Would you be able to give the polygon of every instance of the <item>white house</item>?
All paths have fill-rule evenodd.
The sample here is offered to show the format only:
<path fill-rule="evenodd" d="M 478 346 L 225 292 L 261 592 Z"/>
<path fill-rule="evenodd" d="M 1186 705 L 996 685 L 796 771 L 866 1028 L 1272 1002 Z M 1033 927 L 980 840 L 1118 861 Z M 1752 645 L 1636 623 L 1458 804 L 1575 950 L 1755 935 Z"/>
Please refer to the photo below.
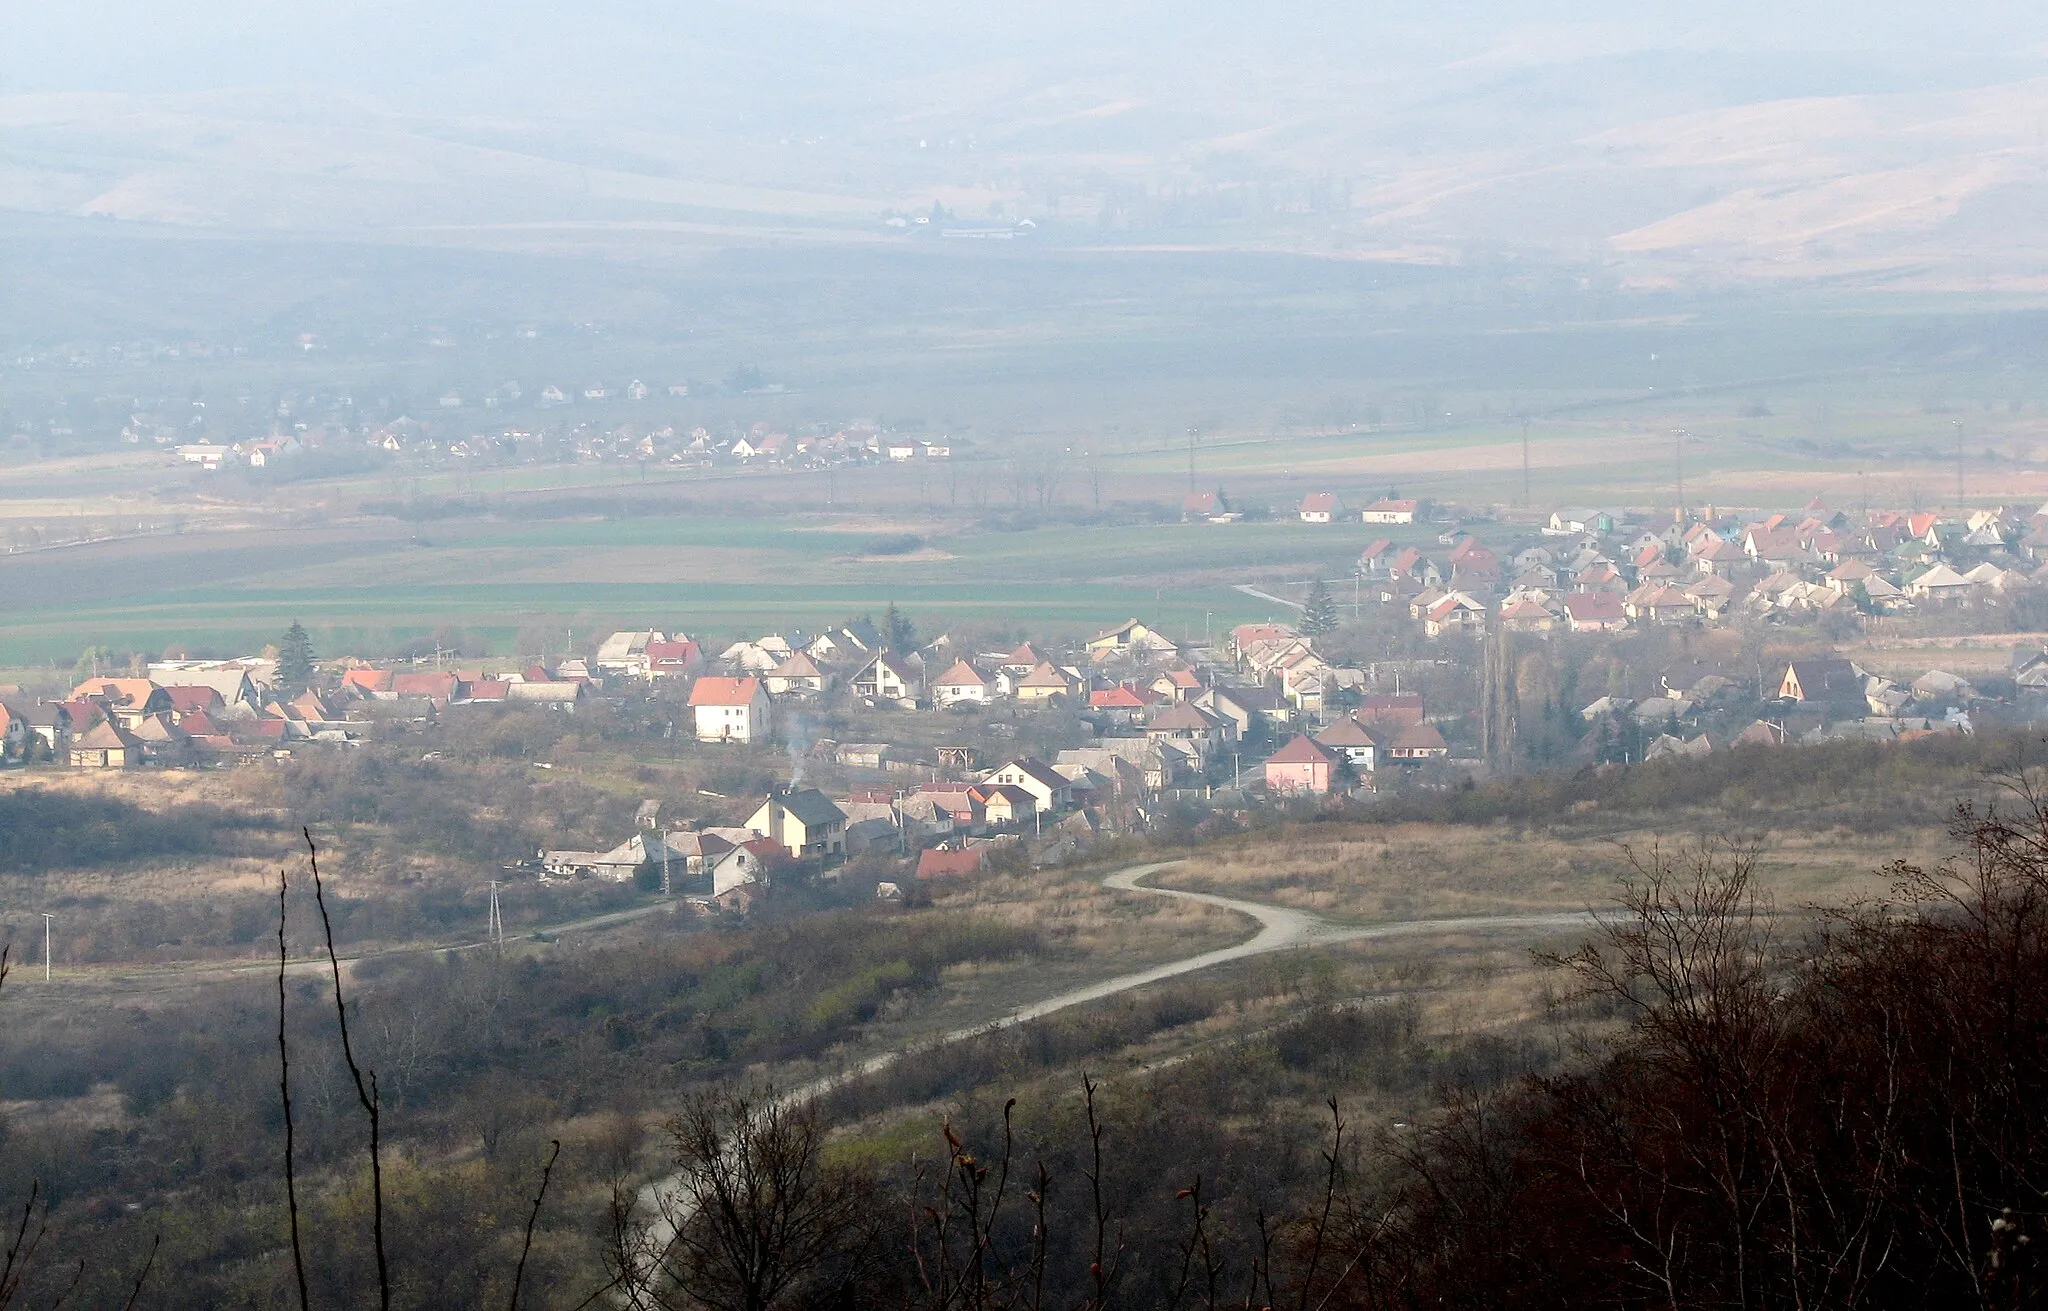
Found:
<path fill-rule="evenodd" d="M 961 703 L 988 704 L 991 699 L 991 687 L 988 681 L 964 659 L 956 659 L 952 666 L 932 684 L 932 699 L 935 706 L 941 708 Z"/>
<path fill-rule="evenodd" d="M 770 699 L 759 678 L 751 677 L 736 678 L 707 676 L 698 679 L 691 692 L 689 703 L 694 713 L 697 735 L 700 741 L 748 743 L 765 740 L 772 730 Z"/>
<path fill-rule="evenodd" d="M 1319 492 L 1306 495 L 1299 506 L 1299 519 L 1304 523 L 1327 524 L 1343 513 L 1343 505 L 1336 493 Z"/>
<path fill-rule="evenodd" d="M 906 708 L 914 708 L 920 691 L 921 680 L 915 668 L 887 652 L 878 654 L 864 666 L 851 682 L 853 694 L 878 702 L 890 702 Z"/>
<path fill-rule="evenodd" d="M 1368 524 L 1414 524 L 1420 503 L 1413 499 L 1382 498 L 1366 506 L 1361 512 L 1361 522 Z"/>

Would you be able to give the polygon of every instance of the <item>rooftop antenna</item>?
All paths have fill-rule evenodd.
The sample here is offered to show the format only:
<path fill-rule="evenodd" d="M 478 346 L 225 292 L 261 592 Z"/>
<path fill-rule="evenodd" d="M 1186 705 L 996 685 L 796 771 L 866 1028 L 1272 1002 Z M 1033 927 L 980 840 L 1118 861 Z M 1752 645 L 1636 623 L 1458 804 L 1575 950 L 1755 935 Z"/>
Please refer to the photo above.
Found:
<path fill-rule="evenodd" d="M 47 983 L 51 978 L 51 943 L 52 937 L 51 928 L 54 917 L 51 913 L 43 913 L 42 917 L 46 920 L 45 949 L 45 979 Z"/>

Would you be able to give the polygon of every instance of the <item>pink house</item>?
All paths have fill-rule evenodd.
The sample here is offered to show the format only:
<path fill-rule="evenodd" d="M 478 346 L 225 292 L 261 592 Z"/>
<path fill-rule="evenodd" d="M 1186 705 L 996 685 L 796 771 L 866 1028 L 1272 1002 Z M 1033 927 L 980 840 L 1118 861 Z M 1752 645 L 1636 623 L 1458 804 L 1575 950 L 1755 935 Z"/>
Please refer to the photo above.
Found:
<path fill-rule="evenodd" d="M 1340 756 L 1305 735 L 1298 735 L 1265 762 L 1264 773 L 1268 791 L 1275 794 L 1328 794 L 1338 770 Z"/>

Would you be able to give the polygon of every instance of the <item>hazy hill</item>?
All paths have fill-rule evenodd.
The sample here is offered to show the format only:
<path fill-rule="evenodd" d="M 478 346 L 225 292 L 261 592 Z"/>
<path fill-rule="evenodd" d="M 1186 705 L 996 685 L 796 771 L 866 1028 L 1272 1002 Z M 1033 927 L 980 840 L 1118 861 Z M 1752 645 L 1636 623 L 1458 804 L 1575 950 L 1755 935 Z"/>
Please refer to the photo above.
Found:
<path fill-rule="evenodd" d="M 2047 15 L 2015 6 L 1976 4 L 1930 16 L 1904 6 L 1723 7 L 1708 19 L 1674 6 L 1578 5 L 1550 13 L 1470 2 L 1412 18 L 1366 7 L 1058 3 L 974 12 L 908 0 L 832 6 L 766 1 L 680 12 L 626 0 L 577 7 L 341 4 L 300 16 L 225 0 L 171 19 L 129 0 L 91 0 L 62 14 L 33 14 L 7 55 L 0 109 L 0 204 L 17 211 L 155 225 L 563 251 L 631 252 L 648 244 L 884 240 L 883 212 L 946 205 L 960 221 L 1038 219 L 1044 241 L 1235 246 L 1442 262 L 1505 254 L 1619 264 L 1640 279 L 1842 275 L 1927 286 L 2024 285 L 2048 272 Z"/>

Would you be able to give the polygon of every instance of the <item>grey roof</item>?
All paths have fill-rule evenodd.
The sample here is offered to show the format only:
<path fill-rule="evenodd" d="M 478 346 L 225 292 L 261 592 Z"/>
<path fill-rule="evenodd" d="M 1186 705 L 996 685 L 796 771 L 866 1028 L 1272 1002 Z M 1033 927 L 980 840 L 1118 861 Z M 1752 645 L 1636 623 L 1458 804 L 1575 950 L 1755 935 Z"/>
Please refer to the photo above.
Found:
<path fill-rule="evenodd" d="M 814 827 L 845 822 L 846 816 L 839 806 L 818 789 L 810 788 L 783 794 L 774 799 L 807 827 Z"/>

